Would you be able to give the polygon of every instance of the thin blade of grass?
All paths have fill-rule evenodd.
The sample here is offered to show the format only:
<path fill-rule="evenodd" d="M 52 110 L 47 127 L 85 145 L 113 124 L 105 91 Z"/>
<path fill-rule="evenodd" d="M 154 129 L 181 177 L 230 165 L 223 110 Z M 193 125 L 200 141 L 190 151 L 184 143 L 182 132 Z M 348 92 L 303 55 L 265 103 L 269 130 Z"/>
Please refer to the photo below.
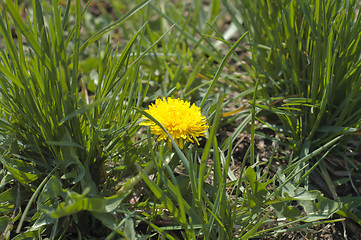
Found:
<path fill-rule="evenodd" d="M 247 32 L 241 36 L 233 45 L 232 47 L 224 57 L 222 60 L 220 65 L 217 70 L 215 75 L 202 100 L 200 104 L 201 109 L 202 107 L 205 103 L 206 99 L 208 99 L 208 97 L 213 89 L 223 69 L 226 64 L 226 63 L 229 58 L 234 52 L 243 38 L 247 35 Z"/>

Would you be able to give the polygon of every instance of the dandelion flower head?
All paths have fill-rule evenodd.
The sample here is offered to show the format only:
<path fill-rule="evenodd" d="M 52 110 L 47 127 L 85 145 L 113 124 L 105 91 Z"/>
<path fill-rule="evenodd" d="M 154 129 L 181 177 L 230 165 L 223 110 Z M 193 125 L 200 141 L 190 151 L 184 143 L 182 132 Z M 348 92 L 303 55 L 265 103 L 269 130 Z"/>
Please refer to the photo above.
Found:
<path fill-rule="evenodd" d="M 199 145 L 197 137 L 205 136 L 205 132 L 208 127 L 205 117 L 201 115 L 201 109 L 194 104 L 190 105 L 190 102 L 177 99 L 167 98 L 163 97 L 163 99 L 157 99 L 154 104 L 151 104 L 146 112 L 159 121 L 172 137 L 180 148 L 183 148 L 183 140 L 187 140 L 194 144 L 194 140 Z M 146 117 L 142 117 L 147 121 L 142 122 L 141 125 L 150 126 L 151 133 L 158 135 L 158 141 L 167 140 L 170 147 L 171 145 L 171 141 L 166 133 L 162 129 L 162 128 Z"/>

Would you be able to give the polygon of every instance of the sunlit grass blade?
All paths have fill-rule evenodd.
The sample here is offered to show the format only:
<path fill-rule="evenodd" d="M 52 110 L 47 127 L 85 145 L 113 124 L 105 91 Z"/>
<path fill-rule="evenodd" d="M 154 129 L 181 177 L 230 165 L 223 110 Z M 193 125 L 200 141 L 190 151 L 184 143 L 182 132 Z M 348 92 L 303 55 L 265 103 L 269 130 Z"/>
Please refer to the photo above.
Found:
<path fill-rule="evenodd" d="M 43 55 L 41 51 L 41 47 L 34 36 L 34 35 L 29 27 L 25 25 L 25 24 L 12 1 L 8 0 L 6 2 L 6 6 L 14 21 L 17 26 L 21 29 L 22 33 L 27 40 L 34 51 L 39 57 L 39 58 L 43 60 L 46 67 L 50 70 L 52 63 L 47 55 Z M 45 58 L 40 58 L 43 56 Z"/>
<path fill-rule="evenodd" d="M 200 104 L 200 107 L 202 107 L 210 94 L 219 78 L 222 71 L 225 66 L 227 61 L 229 58 L 234 52 L 243 38 L 248 34 L 246 33 L 245 33 L 234 43 L 232 47 L 224 57 L 217 70 L 215 76 L 214 76 L 210 85 L 207 90 L 207 91 L 202 100 Z"/>
<path fill-rule="evenodd" d="M 80 47 L 79 49 L 79 53 L 81 53 L 89 46 L 99 39 L 105 34 L 110 31 L 123 24 L 133 15 L 146 6 L 150 3 L 150 0 L 144 0 L 138 4 L 126 14 L 121 18 L 116 21 L 110 25 L 100 30 L 87 39 Z M 69 63 L 70 59 L 74 56 L 70 56 L 68 60 Z"/>

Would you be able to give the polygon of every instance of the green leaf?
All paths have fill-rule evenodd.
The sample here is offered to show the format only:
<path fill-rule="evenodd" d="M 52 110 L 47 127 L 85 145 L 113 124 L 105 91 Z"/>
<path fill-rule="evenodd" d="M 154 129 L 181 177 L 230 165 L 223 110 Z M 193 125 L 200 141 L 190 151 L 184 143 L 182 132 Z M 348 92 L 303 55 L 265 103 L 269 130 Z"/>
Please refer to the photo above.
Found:
<path fill-rule="evenodd" d="M 0 194 L 0 204 L 7 203 L 5 202 L 12 203 L 16 203 L 17 199 L 18 189 L 17 187 L 13 187 L 5 191 Z"/>
<path fill-rule="evenodd" d="M 105 208 L 105 211 L 108 212 L 112 212 L 116 210 L 122 202 L 124 199 L 126 197 L 133 191 L 129 190 L 128 191 L 124 191 L 121 195 L 114 195 L 110 197 L 105 198 L 107 201 Z"/>
<path fill-rule="evenodd" d="M 272 204 L 272 206 L 276 211 L 278 218 L 286 218 L 291 221 L 297 220 L 300 216 L 301 214 L 300 210 L 295 207 L 291 206 L 289 206 L 290 204 L 290 202 L 279 202 L 281 203 Z"/>
<path fill-rule="evenodd" d="M 11 239 L 14 240 L 28 240 L 37 239 L 38 235 L 38 233 L 34 231 L 27 231 L 22 233 L 21 233 L 17 235 L 13 238 Z"/>
<path fill-rule="evenodd" d="M 53 218 L 43 212 L 42 211 L 40 216 L 31 227 L 29 231 L 37 231 L 41 229 L 42 227 L 56 223 L 56 219 Z"/>
<path fill-rule="evenodd" d="M 6 166 L 25 172 L 31 173 L 35 175 L 40 175 L 41 173 L 37 168 L 37 167 L 33 165 L 33 164 L 23 160 L 14 158 L 4 157 L 0 157 L 0 162 Z"/>
<path fill-rule="evenodd" d="M 306 200 L 298 201 L 298 202 L 303 208 L 306 213 L 305 218 L 303 221 L 308 222 L 312 222 L 327 219 L 329 218 L 341 208 L 341 204 L 335 201 L 321 197 L 319 199 L 320 202 L 316 203 L 315 201 Z"/>
<path fill-rule="evenodd" d="M 53 168 L 53 169 L 43 180 L 38 186 L 34 192 L 29 200 L 21 217 L 17 228 L 16 231 L 17 233 L 21 231 L 22 225 L 25 220 L 25 218 L 30 209 L 35 198 L 40 192 L 43 188 L 43 187 L 48 181 L 52 176 L 52 175 L 55 171 L 58 168 L 59 164 L 57 166 Z"/>
<path fill-rule="evenodd" d="M 280 185 L 277 189 L 276 194 L 281 196 L 283 198 L 297 200 L 313 200 L 317 199 L 320 194 L 320 192 L 316 190 L 309 191 L 301 187 L 295 187 L 290 181 L 290 179 L 286 180 L 285 176 L 282 171 L 283 170 L 278 170 L 276 174 L 280 183 Z"/>
<path fill-rule="evenodd" d="M 78 196 L 76 193 L 72 192 L 66 201 L 59 204 L 56 210 L 48 211 L 44 211 L 48 214 L 53 218 L 59 218 L 77 213 L 84 210 L 101 213 L 105 211 L 106 201 L 105 199 L 99 198 L 78 198 Z"/>
<path fill-rule="evenodd" d="M 77 155 L 76 148 L 71 146 L 73 145 L 78 146 L 78 144 L 74 143 L 73 142 L 72 138 L 68 130 L 67 129 L 64 135 L 61 140 L 64 144 L 58 144 L 62 147 L 60 147 L 60 151 L 59 162 L 62 162 L 61 168 L 64 170 L 64 178 L 69 179 L 75 179 L 71 182 L 75 183 L 80 182 L 84 177 L 85 173 L 85 169 L 83 165 L 80 161 Z M 74 168 L 72 168 L 70 172 L 67 172 L 67 169 L 71 166 L 72 166 L 73 164 Z"/>
<path fill-rule="evenodd" d="M 246 177 L 249 182 L 251 186 L 252 192 L 255 193 L 260 193 L 263 195 L 264 195 L 268 192 L 267 191 L 265 184 L 261 182 L 257 179 L 257 176 L 255 172 L 252 167 L 248 167 L 246 170 Z"/>
<path fill-rule="evenodd" d="M 125 239 L 134 240 L 137 238 L 135 238 L 136 236 L 134 227 L 134 223 L 132 218 L 128 216 L 125 221 L 124 232 L 123 230 L 124 236 L 127 238 Z"/>
<path fill-rule="evenodd" d="M 5 215 L 10 213 L 14 210 L 15 204 L 11 203 L 6 203 L 7 202 L 3 203 L 0 203 L 0 214 L 4 214 Z"/>
<path fill-rule="evenodd" d="M 280 169 L 276 174 L 279 177 L 280 185 L 277 190 L 277 195 L 279 194 L 282 199 L 289 200 L 297 200 L 298 204 L 303 207 L 304 212 L 306 213 L 304 222 L 310 222 L 327 219 L 339 210 L 340 210 L 342 206 L 342 202 L 334 201 L 326 198 L 322 196 L 320 192 L 316 190 L 309 191 L 301 187 L 296 187 L 288 181 L 287 182 L 284 175 Z M 286 212 L 292 209 L 287 210 L 284 205 L 284 203 L 281 204 L 276 204 L 272 205 L 280 214 L 284 214 L 286 218 L 287 217 L 292 217 L 292 215 L 286 215 L 296 213 L 294 212 Z"/>
<path fill-rule="evenodd" d="M 7 230 L 7 237 L 6 235 L 5 239 L 8 239 L 9 236 L 13 227 L 12 226 L 12 219 L 10 217 L 6 216 L 1 216 L 0 219 L 0 230 L 2 234 L 6 232 L 5 231 L 9 225 L 11 226 L 10 229 Z M 3 234 L 2 236 L 4 236 Z"/>
<path fill-rule="evenodd" d="M 76 213 L 85 210 L 99 212 L 104 212 L 106 209 L 106 205 L 109 200 L 102 198 L 88 198 L 84 196 L 89 192 L 89 190 L 85 191 L 81 195 L 75 192 L 63 189 L 61 182 L 58 177 L 52 176 L 46 184 L 43 190 L 39 196 L 38 203 L 40 209 L 45 212 L 53 218 L 58 218 Z M 57 204 L 60 195 L 65 201 Z M 114 204 L 115 200 L 120 200 L 118 199 L 110 198 L 110 203 Z M 44 222 L 40 222 L 39 224 L 44 224 Z M 50 202 L 54 203 L 51 205 L 49 205 Z M 49 221 L 45 219 L 47 222 Z"/>
<path fill-rule="evenodd" d="M 306 222 L 312 222 L 326 219 L 330 218 L 333 214 L 340 210 L 343 204 L 342 203 L 337 201 L 331 200 L 320 195 L 317 200 L 317 204 L 315 201 L 309 201 L 305 200 L 299 201 L 299 204 L 303 207 L 305 212 L 306 212 L 306 218 L 303 220 Z"/>
<path fill-rule="evenodd" d="M 320 192 L 316 190 L 307 191 L 306 189 L 299 187 L 293 192 L 293 193 L 289 195 L 293 200 L 313 200 L 317 199 L 320 195 Z"/>
<path fill-rule="evenodd" d="M 6 158 L 0 157 L 1 162 L 5 167 L 13 176 L 20 183 L 25 186 L 29 186 L 28 184 L 38 179 L 38 178 L 40 174 L 38 170 L 32 165 L 23 161 L 15 159 L 9 160 L 4 159 Z"/>
<path fill-rule="evenodd" d="M 54 176 L 51 176 L 46 184 L 45 184 L 43 189 L 39 195 L 37 203 L 39 209 L 42 210 L 51 210 L 58 205 L 49 205 L 46 203 L 50 203 L 53 202 L 52 199 L 57 199 L 60 195 L 64 200 L 66 196 L 66 190 L 62 189 L 62 184 L 59 178 Z"/>
<path fill-rule="evenodd" d="M 119 221 L 109 214 L 100 212 L 92 212 L 92 215 L 97 219 L 103 223 L 101 224 L 103 224 L 110 229 L 114 230 L 115 231 L 119 230 Z"/>
<path fill-rule="evenodd" d="M 268 192 L 264 183 L 260 182 L 257 178 L 257 176 L 255 172 L 252 167 L 248 167 L 246 170 L 246 178 L 249 182 L 251 187 L 252 192 L 247 195 L 249 199 L 250 208 L 251 207 L 261 207 L 261 206 L 264 201 L 264 199 Z"/>

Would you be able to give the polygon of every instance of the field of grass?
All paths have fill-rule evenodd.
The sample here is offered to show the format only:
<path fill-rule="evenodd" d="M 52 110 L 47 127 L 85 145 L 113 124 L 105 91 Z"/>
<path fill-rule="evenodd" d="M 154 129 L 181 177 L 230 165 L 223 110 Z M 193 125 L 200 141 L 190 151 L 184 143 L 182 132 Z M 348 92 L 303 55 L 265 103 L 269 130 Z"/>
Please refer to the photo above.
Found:
<path fill-rule="evenodd" d="M 120 1 L 41 0 L 25 1 L 2 0 L 0 7 L 0 239 L 273 239 L 361 239 L 361 163 L 360 159 L 361 87 L 361 19 L 359 0 L 192 0 L 182 1 L 152 0 Z"/>

